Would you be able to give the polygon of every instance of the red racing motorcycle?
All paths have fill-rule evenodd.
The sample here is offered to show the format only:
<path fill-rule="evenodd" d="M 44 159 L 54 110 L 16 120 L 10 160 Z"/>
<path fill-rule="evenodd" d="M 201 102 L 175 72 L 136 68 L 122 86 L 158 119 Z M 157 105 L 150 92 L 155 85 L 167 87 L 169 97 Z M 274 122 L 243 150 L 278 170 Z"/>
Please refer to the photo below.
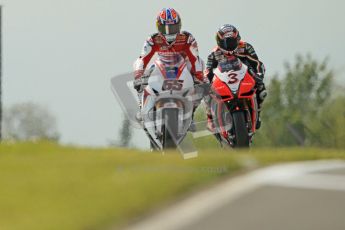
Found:
<path fill-rule="evenodd" d="M 219 142 L 231 147 L 249 147 L 252 141 L 253 136 L 256 130 L 256 124 L 258 115 L 257 108 L 255 81 L 247 66 L 236 57 L 232 57 L 232 58 L 219 63 L 217 68 L 214 71 L 214 76 L 211 89 L 209 105 L 213 119 L 212 122 L 213 129 L 212 131 Z"/>

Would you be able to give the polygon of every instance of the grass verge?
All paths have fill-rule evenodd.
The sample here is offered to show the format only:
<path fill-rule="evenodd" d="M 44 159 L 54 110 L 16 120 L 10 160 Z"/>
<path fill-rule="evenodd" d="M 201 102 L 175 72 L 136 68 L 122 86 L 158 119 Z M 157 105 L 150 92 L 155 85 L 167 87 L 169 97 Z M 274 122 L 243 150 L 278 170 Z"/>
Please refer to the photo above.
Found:
<path fill-rule="evenodd" d="M 124 149 L 98 149 L 65 147 L 52 143 L 40 142 L 34 143 L 0 144 L 0 230 L 25 230 L 54 229 L 60 230 L 93 229 L 106 229 L 112 226 L 123 226 L 135 217 L 140 216 L 189 193 L 201 187 L 205 187 L 220 179 L 247 169 L 281 162 L 322 159 L 345 159 L 345 150 L 292 148 L 286 149 L 253 149 L 249 151 L 229 151 L 208 149 L 199 152 L 199 157 L 184 161 L 178 153 L 169 153 L 164 155 Z"/>

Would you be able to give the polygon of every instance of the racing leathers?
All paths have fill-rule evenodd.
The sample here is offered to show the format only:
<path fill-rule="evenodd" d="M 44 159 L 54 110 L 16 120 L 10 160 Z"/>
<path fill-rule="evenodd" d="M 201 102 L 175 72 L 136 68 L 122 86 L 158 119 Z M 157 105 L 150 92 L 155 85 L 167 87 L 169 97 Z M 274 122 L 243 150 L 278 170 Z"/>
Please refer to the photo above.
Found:
<path fill-rule="evenodd" d="M 163 35 L 159 33 L 156 33 L 152 35 L 145 41 L 143 49 L 140 57 L 135 61 L 134 66 L 134 73 L 135 77 L 134 84 L 134 88 L 137 90 L 139 99 L 139 106 L 141 109 L 141 96 L 142 88 L 141 86 L 143 78 L 147 74 L 145 71 L 149 63 L 155 54 L 158 54 L 158 58 L 164 58 L 164 56 L 170 56 L 177 53 L 187 60 L 187 67 L 194 79 L 194 84 L 197 84 L 207 82 L 207 78 L 203 75 L 204 64 L 198 53 L 198 46 L 196 41 L 192 35 L 189 32 L 183 31 L 177 34 L 176 38 L 173 42 L 169 43 Z M 194 107 L 193 115 L 198 105 L 199 104 L 195 104 Z M 191 130 L 193 125 L 194 128 L 194 123 L 192 123 Z M 150 70 L 148 74 L 150 76 Z"/>
<path fill-rule="evenodd" d="M 134 65 L 134 69 L 135 79 L 134 86 L 138 92 L 140 88 L 141 78 L 143 77 L 145 69 L 153 57 L 157 53 L 161 57 L 168 56 L 177 53 L 181 54 L 187 61 L 189 69 L 196 83 L 203 82 L 205 79 L 203 75 L 203 63 L 198 54 L 198 46 L 196 41 L 190 33 L 184 31 L 176 35 L 175 41 L 171 43 L 167 42 L 165 37 L 161 33 L 156 33 L 152 35 L 145 41 L 143 49 L 140 57 L 135 61 Z"/>
<path fill-rule="evenodd" d="M 264 82 L 263 81 L 265 72 L 265 68 L 263 63 L 259 59 L 252 45 L 246 42 L 241 40 L 237 48 L 233 52 L 227 51 L 222 50 L 218 45 L 211 53 L 208 57 L 206 68 L 204 73 L 211 83 L 214 76 L 213 69 L 217 67 L 219 62 L 232 56 L 233 55 L 239 58 L 242 62 L 248 66 L 249 71 L 254 78 L 256 82 L 256 87 L 257 91 L 256 91 L 258 106 L 258 112 L 260 116 L 262 104 L 267 94 L 265 88 Z M 257 128 L 260 128 L 261 123 L 259 115 L 258 123 L 257 124 Z M 212 117 L 210 113 L 208 113 L 208 121 L 212 120 Z"/>

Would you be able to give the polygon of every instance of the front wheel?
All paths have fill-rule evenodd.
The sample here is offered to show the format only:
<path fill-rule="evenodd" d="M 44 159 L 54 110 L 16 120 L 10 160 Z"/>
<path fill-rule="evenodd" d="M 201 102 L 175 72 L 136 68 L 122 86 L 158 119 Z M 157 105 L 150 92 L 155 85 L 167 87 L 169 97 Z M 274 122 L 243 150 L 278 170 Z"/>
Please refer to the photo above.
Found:
<path fill-rule="evenodd" d="M 250 141 L 249 139 L 248 130 L 245 118 L 245 115 L 243 111 L 237 111 L 239 112 L 235 112 L 232 114 L 233 118 L 233 127 L 234 131 L 233 134 L 235 135 L 234 142 L 234 147 L 239 148 L 248 148 L 249 146 Z"/>
<path fill-rule="evenodd" d="M 176 143 L 177 139 L 178 127 L 178 110 L 176 109 L 166 109 L 164 112 L 164 117 L 163 136 L 163 149 L 174 149 L 177 147 Z"/>

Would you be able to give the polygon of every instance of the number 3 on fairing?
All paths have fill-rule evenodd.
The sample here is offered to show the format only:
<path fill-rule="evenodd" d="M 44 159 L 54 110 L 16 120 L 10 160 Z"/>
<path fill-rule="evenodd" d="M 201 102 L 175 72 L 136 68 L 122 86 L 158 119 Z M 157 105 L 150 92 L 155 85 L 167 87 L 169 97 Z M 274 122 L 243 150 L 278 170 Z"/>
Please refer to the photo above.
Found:
<path fill-rule="evenodd" d="M 228 76 L 230 79 L 228 83 L 229 84 L 234 84 L 238 82 L 239 81 L 237 77 L 238 75 L 237 74 L 233 72 L 229 72 L 228 75 Z"/>
<path fill-rule="evenodd" d="M 184 80 L 165 80 L 162 87 L 163 90 L 180 90 L 182 89 Z"/>

